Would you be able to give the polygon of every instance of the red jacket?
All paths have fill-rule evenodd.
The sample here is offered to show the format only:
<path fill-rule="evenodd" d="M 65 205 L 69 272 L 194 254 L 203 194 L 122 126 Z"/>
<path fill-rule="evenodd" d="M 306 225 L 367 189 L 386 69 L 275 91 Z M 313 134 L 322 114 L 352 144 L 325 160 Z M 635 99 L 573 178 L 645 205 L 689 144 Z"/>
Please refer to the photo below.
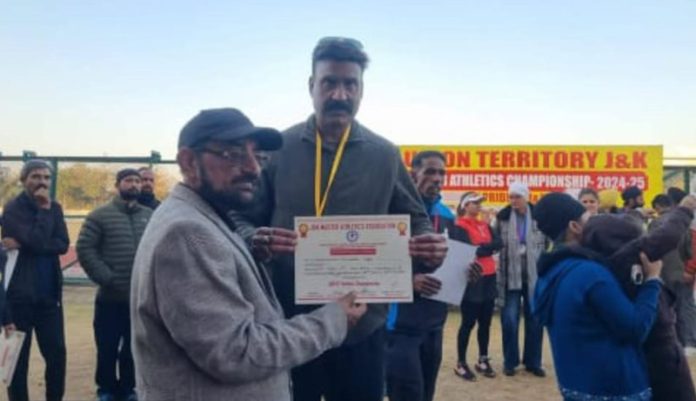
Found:
<path fill-rule="evenodd" d="M 474 245 L 478 246 L 476 262 L 482 266 L 482 276 L 494 275 L 496 272 L 496 263 L 492 255 L 502 247 L 502 243 L 499 238 L 495 237 L 489 225 L 480 220 L 467 217 L 459 217 L 456 222 L 456 227 L 463 229 L 459 233 L 452 236 L 452 238 Z"/>

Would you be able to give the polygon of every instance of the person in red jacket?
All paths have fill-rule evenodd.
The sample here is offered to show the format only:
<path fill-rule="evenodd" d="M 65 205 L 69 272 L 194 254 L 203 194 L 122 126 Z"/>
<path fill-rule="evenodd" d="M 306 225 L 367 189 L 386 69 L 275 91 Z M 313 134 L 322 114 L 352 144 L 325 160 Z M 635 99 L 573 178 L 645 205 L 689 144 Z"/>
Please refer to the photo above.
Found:
<path fill-rule="evenodd" d="M 476 376 L 466 362 L 466 356 L 470 334 L 478 321 L 478 331 L 479 357 L 474 369 L 487 377 L 495 377 L 495 372 L 491 366 L 488 351 L 491 324 L 497 292 L 496 287 L 496 262 L 492 255 L 502 248 L 502 242 L 487 223 L 480 220 L 481 203 L 486 199 L 476 192 L 465 192 L 457 209 L 458 218 L 450 238 L 477 246 L 476 257 L 476 263 L 482 267 L 481 277 L 477 281 L 468 284 L 461 305 L 462 322 L 458 334 L 458 363 L 454 373 L 466 380 L 472 381 L 476 380 Z"/>

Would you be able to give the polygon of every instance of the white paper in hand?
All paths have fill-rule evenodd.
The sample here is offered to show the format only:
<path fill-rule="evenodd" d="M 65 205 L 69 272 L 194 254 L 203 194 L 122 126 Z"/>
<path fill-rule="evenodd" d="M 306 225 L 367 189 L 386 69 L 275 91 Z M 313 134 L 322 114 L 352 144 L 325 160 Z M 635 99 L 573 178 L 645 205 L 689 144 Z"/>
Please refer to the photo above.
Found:
<path fill-rule="evenodd" d="M 477 247 L 458 241 L 448 239 L 448 250 L 447 255 L 443 263 L 431 276 L 438 279 L 442 283 L 440 291 L 437 294 L 426 297 L 431 299 L 454 305 L 460 305 L 465 292 L 468 279 L 468 275 L 469 265 L 475 260 Z"/>
<path fill-rule="evenodd" d="M 4 286 L 5 290 L 7 290 L 16 265 L 17 260 L 19 252 L 19 250 L 14 249 L 6 251 L 7 259 L 4 268 L 4 273 L 2 283 Z"/>
<path fill-rule="evenodd" d="M 0 332 L 0 379 L 5 386 L 9 386 L 11 382 L 19 356 L 26 334 L 20 331 L 15 331 L 7 338 L 4 332 Z"/>

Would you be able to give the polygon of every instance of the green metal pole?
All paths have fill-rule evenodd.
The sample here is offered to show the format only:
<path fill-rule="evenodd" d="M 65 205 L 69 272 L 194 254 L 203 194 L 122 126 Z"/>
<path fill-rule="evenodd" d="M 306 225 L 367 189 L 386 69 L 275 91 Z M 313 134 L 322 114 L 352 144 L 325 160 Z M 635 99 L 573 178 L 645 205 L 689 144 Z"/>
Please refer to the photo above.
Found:
<path fill-rule="evenodd" d="M 50 188 L 50 195 L 51 199 L 55 201 L 56 199 L 58 181 L 59 177 L 58 170 L 58 159 L 56 158 L 51 158 L 50 161 L 52 166 L 53 172 L 53 182 Z"/>

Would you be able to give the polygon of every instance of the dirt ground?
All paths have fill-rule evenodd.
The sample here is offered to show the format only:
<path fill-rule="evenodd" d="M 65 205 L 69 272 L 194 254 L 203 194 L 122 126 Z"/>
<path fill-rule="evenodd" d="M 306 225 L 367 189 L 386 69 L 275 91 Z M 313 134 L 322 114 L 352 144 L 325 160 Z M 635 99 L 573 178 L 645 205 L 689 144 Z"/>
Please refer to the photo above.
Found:
<path fill-rule="evenodd" d="M 493 321 L 491 337 L 491 356 L 499 377 L 492 379 L 480 377 L 477 382 L 465 382 L 452 373 L 456 362 L 456 334 L 460 319 L 459 313 L 452 312 L 448 320 L 444 340 L 443 360 L 435 399 L 439 401 L 542 401 L 559 400 L 548 342 L 545 338 L 544 347 L 544 364 L 548 374 L 546 378 L 540 379 L 523 372 L 512 378 L 502 375 L 502 346 L 499 318 Z M 66 393 L 65 401 L 86 401 L 95 399 L 94 373 L 95 365 L 95 350 L 92 327 L 94 289 L 90 287 L 79 287 L 69 286 L 64 289 L 66 330 L 68 357 Z M 43 364 L 34 341 L 33 345 L 30 369 L 30 392 L 32 400 L 44 400 L 43 379 Z M 478 348 L 473 342 L 469 349 L 469 360 L 474 360 Z M 0 394 L 0 400 L 6 400 L 6 394 L 3 390 Z M 693 365 L 696 361 L 692 358 L 689 362 Z"/>

